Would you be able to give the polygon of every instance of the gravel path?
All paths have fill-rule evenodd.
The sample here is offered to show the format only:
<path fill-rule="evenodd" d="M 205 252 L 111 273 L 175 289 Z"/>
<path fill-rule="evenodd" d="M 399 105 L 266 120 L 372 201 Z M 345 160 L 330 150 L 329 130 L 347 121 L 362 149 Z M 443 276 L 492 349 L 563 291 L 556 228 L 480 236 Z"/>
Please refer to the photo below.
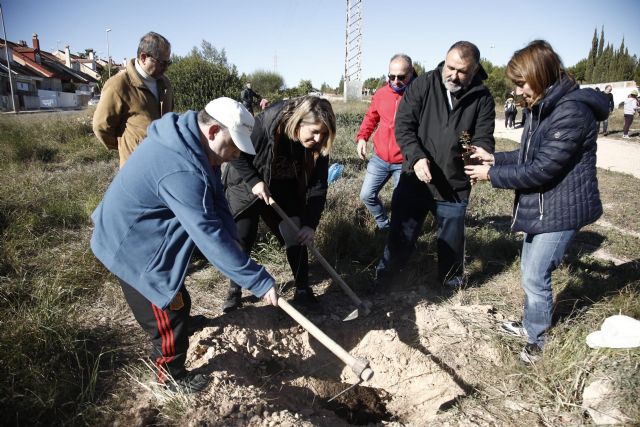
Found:
<path fill-rule="evenodd" d="M 633 137 L 630 141 L 600 136 L 598 140 L 597 167 L 617 172 L 631 174 L 636 178 L 640 178 L 640 144 L 637 137 Z M 494 136 L 497 138 L 505 138 L 519 142 L 521 137 L 522 132 L 522 128 L 512 129 L 504 129 L 504 120 L 496 120 Z"/>

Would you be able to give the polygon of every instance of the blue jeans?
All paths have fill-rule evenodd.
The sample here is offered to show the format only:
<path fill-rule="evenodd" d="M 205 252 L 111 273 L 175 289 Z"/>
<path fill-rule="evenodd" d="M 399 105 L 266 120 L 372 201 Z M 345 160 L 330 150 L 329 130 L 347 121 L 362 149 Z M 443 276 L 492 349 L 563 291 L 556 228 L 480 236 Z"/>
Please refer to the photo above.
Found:
<path fill-rule="evenodd" d="M 426 215 L 430 212 L 436 217 L 437 225 L 438 280 L 444 281 L 452 277 L 463 275 L 465 242 L 464 233 L 465 229 L 464 222 L 468 200 L 457 202 L 436 201 L 433 196 L 428 186 L 417 179 L 414 174 L 402 174 L 392 198 L 392 214 L 389 234 L 382 258 L 377 267 L 377 277 L 382 278 L 403 268 L 409 260 L 421 231 Z"/>
<path fill-rule="evenodd" d="M 367 170 L 361 190 L 360 194 L 360 198 L 374 218 L 379 229 L 387 229 L 389 226 L 389 219 L 382 202 L 378 196 L 382 188 L 390 178 L 393 178 L 395 188 L 399 182 L 402 167 L 401 163 L 395 164 L 384 161 L 374 154 L 367 164 Z"/>
<path fill-rule="evenodd" d="M 551 283 L 552 272 L 558 267 L 571 241 L 577 230 L 566 230 L 564 231 L 536 234 L 526 234 L 523 243 L 521 259 L 521 280 L 525 295 L 524 312 L 524 327 L 527 331 L 529 342 L 537 344 L 541 349 L 544 345 L 545 334 L 551 325 L 553 305 L 553 299 Z"/>

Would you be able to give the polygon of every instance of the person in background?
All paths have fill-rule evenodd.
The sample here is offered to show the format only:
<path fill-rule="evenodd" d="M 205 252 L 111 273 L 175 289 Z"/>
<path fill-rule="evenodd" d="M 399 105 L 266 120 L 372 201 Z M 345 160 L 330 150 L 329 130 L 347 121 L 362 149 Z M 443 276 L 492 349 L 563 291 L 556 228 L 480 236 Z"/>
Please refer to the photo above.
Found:
<path fill-rule="evenodd" d="M 392 213 L 389 233 L 383 255 L 377 267 L 374 288 L 386 287 L 391 276 L 405 266 L 412 253 L 427 214 L 432 212 L 438 224 L 437 243 L 439 281 L 449 288 L 458 288 L 464 284 L 465 215 L 472 184 L 464 173 L 463 152 L 463 142 L 481 146 L 491 153 L 494 149 L 495 105 L 490 92 L 482 82 L 487 76 L 480 63 L 480 52 L 474 44 L 466 41 L 458 41 L 450 47 L 443 62 L 435 69 L 416 78 L 406 90 L 398 108 L 395 124 L 395 133 L 397 142 L 403 155 L 403 171 L 392 198 Z"/>
<path fill-rule="evenodd" d="M 309 285 L 307 243 L 312 242 L 324 208 L 328 189 L 328 157 L 336 132 L 336 119 L 330 103 L 325 99 L 314 96 L 306 96 L 276 103 L 257 116 L 251 137 L 256 154 L 243 153 L 226 167 L 223 177 L 227 198 L 237 227 L 240 242 L 246 254 L 250 254 L 257 236 L 260 217 L 286 249 L 286 256 L 292 271 L 296 288 L 293 302 L 312 308 L 317 301 Z M 223 308 L 225 314 L 241 306 L 241 287 L 232 278 Z M 269 204 L 271 197 L 299 227 L 299 233 L 293 233 Z"/>
<path fill-rule="evenodd" d="M 517 114 L 517 107 L 515 103 L 514 98 L 509 97 L 506 102 L 504 106 L 505 116 L 505 128 L 514 129 L 515 123 L 515 118 Z"/>
<path fill-rule="evenodd" d="M 546 41 L 536 39 L 522 49 L 515 52 L 507 65 L 506 74 L 517 86 L 517 91 L 531 107 L 528 130 L 523 132 L 519 150 L 492 154 L 480 147 L 475 147 L 472 157 L 482 160 L 483 165 L 467 165 L 465 171 L 473 181 L 489 181 L 494 188 L 516 190 L 512 227 L 514 232 L 524 232 L 521 260 L 521 280 L 525 295 L 523 328 L 511 322 L 504 328 L 528 339 L 520 354 L 522 361 L 528 364 L 534 363 L 539 359 L 545 344 L 547 332 L 551 325 L 553 302 L 551 275 L 560 263 L 572 239 L 580 228 L 597 220 L 602 214 L 596 171 L 597 121 L 606 118 L 609 111 L 606 98 L 591 89 L 580 89 L 577 83 L 566 73 L 560 58 Z"/>
<path fill-rule="evenodd" d="M 251 83 L 247 82 L 244 89 L 241 92 L 241 102 L 250 113 L 253 114 L 253 107 L 254 99 L 260 100 L 263 98 L 252 89 Z"/>
<path fill-rule="evenodd" d="M 251 155 L 255 154 L 250 136 L 254 121 L 252 115 L 237 102 L 228 98 L 219 98 L 212 101 L 200 112 L 189 111 L 180 116 L 170 113 L 150 125 L 147 137 L 134 152 L 114 179 L 92 216 L 94 228 L 90 246 L 96 257 L 118 278 L 126 300 L 139 324 L 150 337 L 153 347 L 151 356 L 158 370 L 158 382 L 172 391 L 195 392 L 203 390 L 209 381 L 202 375 L 185 370 L 191 300 L 184 282 L 191 256 L 195 247 L 221 272 L 268 303 L 278 305 L 274 280 L 263 267 L 251 260 L 240 247 L 235 225 L 224 195 L 220 167 L 222 163 L 237 158 L 241 152 Z"/>
<path fill-rule="evenodd" d="M 608 119 L 609 115 L 613 112 L 615 107 L 614 98 L 612 92 L 612 85 L 606 85 L 604 90 L 604 94 L 607 99 L 609 107 L 609 113 L 606 119 L 602 120 L 602 127 L 603 135 L 606 136 L 608 135 Z M 598 130 L 600 127 L 598 125 Z"/>
<path fill-rule="evenodd" d="M 367 156 L 367 142 L 374 132 L 373 140 L 374 152 L 367 164 L 367 169 L 360 193 L 360 198 L 374 218 L 379 230 L 385 230 L 389 228 L 389 219 L 382 202 L 379 197 L 379 193 L 388 180 L 392 177 L 395 189 L 400 177 L 403 158 L 395 139 L 395 119 L 398 106 L 407 87 L 414 77 L 414 70 L 411 58 L 404 54 L 396 54 L 390 59 L 387 78 L 387 84 L 377 90 L 372 98 L 371 103 L 364 117 L 356 137 L 357 145 L 357 153 L 361 160 L 365 160 Z"/>
<path fill-rule="evenodd" d="M 167 113 L 173 111 L 174 105 L 173 89 L 169 80 L 164 74 L 171 63 L 171 45 L 165 37 L 154 32 L 149 32 L 140 39 L 136 57 L 128 63 L 125 70 L 108 79 L 102 91 L 100 100 L 93 117 L 93 129 L 96 136 L 107 148 L 119 150 L 120 168 L 148 133 L 147 129 L 150 123 Z"/>
<path fill-rule="evenodd" d="M 638 94 L 638 90 L 633 90 L 628 96 L 624 104 L 624 117 L 623 138 L 629 139 L 628 133 L 633 120 L 635 114 L 639 108 L 638 99 L 637 101 Z"/>

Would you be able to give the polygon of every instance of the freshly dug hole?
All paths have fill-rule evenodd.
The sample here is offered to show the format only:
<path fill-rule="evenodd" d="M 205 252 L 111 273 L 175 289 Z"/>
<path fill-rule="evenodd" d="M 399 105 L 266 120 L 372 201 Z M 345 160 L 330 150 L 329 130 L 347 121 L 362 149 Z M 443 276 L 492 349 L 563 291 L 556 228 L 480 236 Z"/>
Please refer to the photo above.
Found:
<path fill-rule="evenodd" d="M 305 379 L 306 387 L 315 392 L 322 400 L 321 405 L 349 423 L 356 425 L 364 425 L 392 420 L 393 416 L 387 411 L 386 402 L 390 400 L 390 395 L 385 391 L 361 385 L 357 385 L 345 392 L 344 391 L 352 385 L 336 382 L 311 378 Z M 330 399 L 342 392 L 344 393 L 332 400 Z"/>

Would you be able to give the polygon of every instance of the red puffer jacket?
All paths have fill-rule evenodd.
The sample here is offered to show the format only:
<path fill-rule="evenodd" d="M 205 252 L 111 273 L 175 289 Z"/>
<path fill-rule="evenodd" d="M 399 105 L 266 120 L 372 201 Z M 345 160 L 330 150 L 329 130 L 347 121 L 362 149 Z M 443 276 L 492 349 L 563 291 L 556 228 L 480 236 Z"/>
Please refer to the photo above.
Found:
<path fill-rule="evenodd" d="M 384 87 L 378 89 L 372 98 L 371 105 L 366 113 L 356 138 L 356 142 L 360 139 L 368 140 L 372 133 L 377 129 L 373 139 L 374 141 L 374 149 L 377 156 L 388 163 L 402 163 L 403 157 L 401 152 L 397 144 L 394 131 L 396 111 L 403 95 L 395 93 L 387 83 Z"/>

